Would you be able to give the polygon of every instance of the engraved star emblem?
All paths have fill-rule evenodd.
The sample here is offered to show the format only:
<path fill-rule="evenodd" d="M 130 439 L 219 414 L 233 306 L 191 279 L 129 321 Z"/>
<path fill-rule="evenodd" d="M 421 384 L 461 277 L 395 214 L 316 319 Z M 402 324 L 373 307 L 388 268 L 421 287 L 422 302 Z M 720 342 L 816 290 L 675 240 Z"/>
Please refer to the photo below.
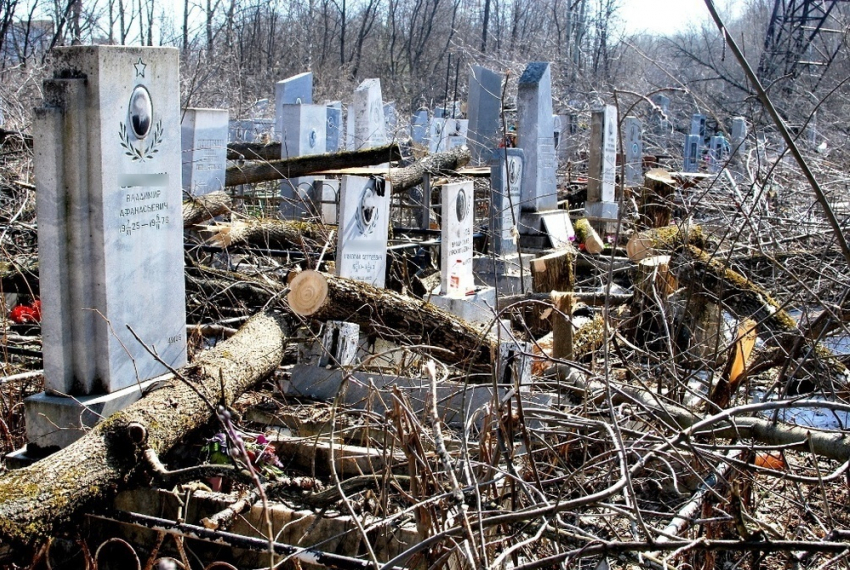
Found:
<path fill-rule="evenodd" d="M 148 65 L 143 62 L 141 57 L 139 57 L 138 62 L 134 64 L 136 71 L 136 77 L 145 77 L 145 69 Z"/>

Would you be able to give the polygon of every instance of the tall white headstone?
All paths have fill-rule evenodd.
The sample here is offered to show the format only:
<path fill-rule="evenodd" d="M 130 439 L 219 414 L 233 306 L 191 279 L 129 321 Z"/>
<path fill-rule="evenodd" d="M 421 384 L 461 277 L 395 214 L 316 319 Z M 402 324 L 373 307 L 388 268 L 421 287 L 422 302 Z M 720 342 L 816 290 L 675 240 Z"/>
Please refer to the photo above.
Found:
<path fill-rule="evenodd" d="M 634 117 L 626 117 L 624 120 L 624 128 L 625 184 L 628 186 L 638 186 L 643 184 L 643 167 L 642 169 L 643 155 L 642 122 L 638 119 Z"/>
<path fill-rule="evenodd" d="M 387 144 L 386 124 L 382 99 L 380 79 L 365 79 L 354 92 L 353 101 L 354 125 L 353 133 L 354 137 L 354 150 L 372 148 Z"/>
<path fill-rule="evenodd" d="M 593 111 L 591 119 L 591 129 L 588 168 L 588 177 L 586 215 L 590 218 L 602 220 L 617 220 L 617 204 L 615 200 L 616 162 L 618 147 L 617 124 L 617 107 L 607 104 L 602 110 Z"/>
<path fill-rule="evenodd" d="M 34 138 L 39 230 L 39 253 L 45 386 L 54 392 L 78 395 L 115 392 L 178 367 L 186 361 L 182 215 L 181 210 L 181 151 L 178 50 L 174 48 L 140 48 L 104 46 L 78 46 L 54 49 L 55 78 L 45 81 L 45 106 L 35 110 Z M 142 343 L 154 350 L 165 365 L 149 354 Z"/>
<path fill-rule="evenodd" d="M 519 80 L 517 99 L 518 113 L 517 146 L 523 149 L 525 156 L 522 190 L 523 194 L 522 205 L 523 210 L 538 211 L 557 209 L 557 186 L 552 104 L 550 63 L 546 62 L 534 62 L 528 64 Z"/>
<path fill-rule="evenodd" d="M 442 185 L 441 262 L 441 294 L 449 294 L 449 281 L 453 278 L 459 280 L 457 287 L 463 295 L 474 288 L 473 263 L 473 224 L 474 188 L 472 180 Z"/>
<path fill-rule="evenodd" d="M 499 256 L 507 256 L 517 252 L 517 243 L 520 220 L 520 207 L 523 161 L 523 150 L 515 148 L 497 149 L 492 152 L 490 165 L 491 169 L 490 232 L 490 251 Z"/>
<path fill-rule="evenodd" d="M 184 110 L 181 125 L 182 155 L 182 180 L 183 190 L 194 197 L 223 189 L 225 181 L 228 129 L 228 111 L 219 109 L 207 109 L 189 108 Z"/>
<path fill-rule="evenodd" d="M 326 105 L 302 104 L 282 105 L 278 118 L 278 127 L 281 133 L 281 158 L 324 154 L 326 150 L 327 111 Z M 283 200 L 280 207 L 281 215 L 289 219 L 298 219 L 308 215 L 314 215 L 317 209 L 312 203 L 313 191 L 313 177 L 298 177 L 281 181 L 281 196 Z"/>
<path fill-rule="evenodd" d="M 503 75 L 482 67 L 473 65 L 469 73 L 469 88 L 467 102 L 467 115 L 469 122 L 469 134 L 468 138 L 473 164 L 483 164 L 487 162 L 493 149 L 498 146 L 499 134 L 502 130 L 500 122 L 501 112 L 501 94 Z"/>
<path fill-rule="evenodd" d="M 339 228 L 337 243 L 336 274 L 341 277 L 345 277 L 365 282 L 378 287 L 384 287 L 387 264 L 387 247 L 391 190 L 390 183 L 378 178 L 368 178 L 343 175 L 340 192 Z"/>

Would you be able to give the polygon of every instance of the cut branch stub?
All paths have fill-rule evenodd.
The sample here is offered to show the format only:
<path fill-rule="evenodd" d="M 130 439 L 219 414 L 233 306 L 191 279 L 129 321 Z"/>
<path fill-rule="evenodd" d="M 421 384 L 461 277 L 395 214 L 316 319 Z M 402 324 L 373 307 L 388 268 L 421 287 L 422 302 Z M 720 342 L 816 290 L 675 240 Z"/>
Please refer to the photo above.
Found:
<path fill-rule="evenodd" d="M 305 270 L 296 275 L 289 285 L 290 291 L 287 296 L 287 301 L 292 311 L 301 316 L 309 316 L 315 314 L 328 300 L 328 285 L 325 276 L 315 270 Z"/>

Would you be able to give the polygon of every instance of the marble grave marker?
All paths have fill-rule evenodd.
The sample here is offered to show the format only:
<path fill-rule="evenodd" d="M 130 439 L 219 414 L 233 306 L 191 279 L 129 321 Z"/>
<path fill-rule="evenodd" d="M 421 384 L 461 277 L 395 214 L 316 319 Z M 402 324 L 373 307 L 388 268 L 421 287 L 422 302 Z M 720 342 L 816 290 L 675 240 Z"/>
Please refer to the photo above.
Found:
<path fill-rule="evenodd" d="M 557 209 L 556 161 L 554 139 L 550 64 L 546 62 L 534 62 L 528 64 L 519 80 L 517 99 L 518 113 L 517 146 L 523 149 L 525 155 L 522 190 L 522 210 L 540 211 Z"/>
<path fill-rule="evenodd" d="M 189 108 L 184 110 L 181 126 L 182 156 L 182 189 L 193 197 L 224 189 L 227 154 L 228 120 L 228 110 Z"/>
<path fill-rule="evenodd" d="M 384 287 L 387 264 L 387 247 L 391 191 L 390 184 L 382 179 L 351 176 L 342 176 L 340 195 L 339 228 L 337 242 L 337 251 L 336 274 L 341 277 L 345 277 L 365 282 L 378 287 Z"/>
<path fill-rule="evenodd" d="M 472 180 L 454 183 L 444 184 L 441 191 L 442 207 L 441 236 L 441 294 L 447 295 L 450 275 L 455 270 L 456 266 L 460 266 L 460 288 L 464 293 L 474 288 L 473 265 L 473 222 L 474 188 Z"/>

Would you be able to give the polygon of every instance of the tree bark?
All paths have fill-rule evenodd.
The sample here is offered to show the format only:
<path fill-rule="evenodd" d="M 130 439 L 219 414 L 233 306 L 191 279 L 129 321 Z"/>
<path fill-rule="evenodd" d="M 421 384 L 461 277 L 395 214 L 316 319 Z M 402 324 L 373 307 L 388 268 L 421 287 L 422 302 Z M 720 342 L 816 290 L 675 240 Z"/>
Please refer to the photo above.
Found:
<path fill-rule="evenodd" d="M 230 212 L 231 202 L 229 195 L 222 191 L 217 191 L 208 194 L 190 198 L 184 201 L 182 207 L 182 211 L 184 228 L 188 228 L 209 220 L 217 216 Z"/>
<path fill-rule="evenodd" d="M 55 534 L 62 525 L 73 521 L 76 514 L 96 501 L 103 502 L 125 487 L 140 463 L 143 447 L 148 447 L 161 456 L 190 432 L 206 424 L 215 412 L 211 407 L 222 403 L 229 405 L 242 393 L 275 370 L 283 355 L 286 334 L 282 320 L 269 314 L 259 314 L 247 322 L 238 333 L 181 370 L 185 382 L 175 378 L 165 387 L 152 391 L 137 402 L 101 423 L 85 436 L 70 446 L 26 468 L 7 473 L 0 478 L 0 538 L 14 547 L 28 548 Z"/>
<path fill-rule="evenodd" d="M 393 143 L 385 146 L 356 151 L 345 151 L 332 154 L 313 155 L 273 160 L 264 163 L 232 167 L 227 169 L 225 179 L 225 186 L 229 187 L 248 184 L 272 181 L 308 175 L 320 171 L 366 166 L 399 160 L 401 156 L 400 150 L 397 144 Z"/>
<path fill-rule="evenodd" d="M 569 292 L 574 289 L 575 277 L 574 265 L 577 252 L 571 247 L 531 260 L 531 272 L 533 283 L 533 291 L 541 293 L 556 291 L 563 292 Z"/>
<path fill-rule="evenodd" d="M 673 208 L 671 198 L 677 187 L 676 181 L 664 169 L 653 169 L 645 174 L 645 185 L 641 192 L 639 208 L 639 223 L 643 226 L 649 228 L 659 228 L 669 225 Z"/>
<path fill-rule="evenodd" d="M 469 149 L 465 147 L 459 147 L 448 151 L 429 155 L 407 167 L 390 170 L 389 180 L 392 184 L 393 192 L 401 192 L 409 189 L 421 183 L 425 173 L 435 176 L 447 176 L 454 175 L 455 171 L 469 163 L 471 156 Z"/>
<path fill-rule="evenodd" d="M 336 241 L 332 239 L 330 228 L 323 225 L 306 222 L 270 219 L 259 219 L 255 220 L 236 221 L 229 225 L 213 226 L 205 231 L 212 234 L 209 240 L 212 244 L 220 247 L 237 246 L 252 246 L 269 249 L 289 249 L 293 248 L 304 251 L 322 251 L 328 243 L 327 251 L 331 256 L 335 250 Z"/>

